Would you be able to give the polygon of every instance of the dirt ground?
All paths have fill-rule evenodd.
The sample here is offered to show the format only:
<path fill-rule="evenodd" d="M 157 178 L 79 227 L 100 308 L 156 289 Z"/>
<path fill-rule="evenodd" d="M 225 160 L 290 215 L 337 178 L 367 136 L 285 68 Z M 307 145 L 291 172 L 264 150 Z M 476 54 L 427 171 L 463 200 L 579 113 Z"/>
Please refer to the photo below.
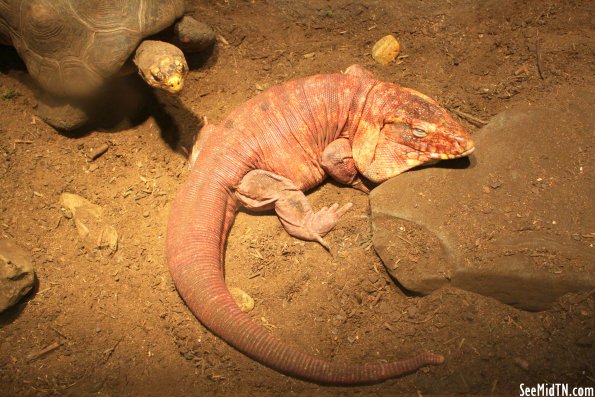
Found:
<path fill-rule="evenodd" d="M 12 49 L 0 48 L 0 236 L 13 238 L 31 253 L 39 283 L 26 301 L 0 316 L 0 396 L 54 395 L 143 396 L 219 395 L 413 395 L 448 394 L 519 395 L 519 385 L 562 382 L 575 386 L 594 386 L 594 293 L 567 294 L 550 310 L 534 313 L 518 310 L 488 298 L 448 287 L 424 298 L 407 295 L 393 283 L 371 245 L 368 197 L 355 190 L 326 184 L 309 195 L 315 208 L 351 201 L 355 206 L 328 238 L 339 251 L 333 258 L 318 245 L 289 238 L 273 214 L 258 215 L 240 213 L 232 230 L 226 254 L 227 284 L 242 288 L 257 301 L 252 317 L 281 339 L 317 357 L 354 362 L 400 359 L 426 349 L 444 353 L 447 363 L 377 385 L 351 388 L 325 387 L 286 377 L 247 358 L 207 331 L 190 313 L 174 288 L 165 263 L 164 236 L 170 203 L 187 172 L 183 147 L 193 142 L 202 116 L 217 124 L 230 110 L 266 88 L 295 77 L 342 70 L 354 63 L 365 65 L 383 79 L 422 91 L 447 107 L 486 121 L 507 108 L 542 101 L 560 90 L 593 88 L 593 4 L 588 1 L 473 1 L 469 0 L 389 1 L 188 1 L 190 14 L 209 23 L 219 35 L 217 45 L 210 57 L 194 57 L 185 92 L 178 98 L 164 97 L 148 98 L 147 118 L 111 129 L 97 128 L 75 136 L 62 135 L 35 117 L 36 100 L 32 81 Z M 62 192 L 76 193 L 103 207 L 121 237 L 115 255 L 84 249 L 73 223 L 62 214 L 59 197 Z M 399 60 L 386 66 L 376 65 L 369 55 L 374 41 L 392 32 L 402 44 Z M 90 163 L 89 153 L 107 142 L 109 151 Z M 464 116 L 460 122 L 473 133 L 482 123 Z M 576 151 L 561 144 L 559 150 Z"/>

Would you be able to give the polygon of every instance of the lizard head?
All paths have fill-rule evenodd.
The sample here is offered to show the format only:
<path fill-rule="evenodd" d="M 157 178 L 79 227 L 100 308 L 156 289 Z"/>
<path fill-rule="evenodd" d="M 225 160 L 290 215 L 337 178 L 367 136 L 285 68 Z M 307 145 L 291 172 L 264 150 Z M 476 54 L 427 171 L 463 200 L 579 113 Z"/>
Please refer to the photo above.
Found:
<path fill-rule="evenodd" d="M 395 176 L 413 167 L 438 160 L 452 159 L 469 155 L 474 149 L 474 144 L 469 134 L 441 107 L 432 99 L 416 91 L 391 85 L 381 98 L 383 116 L 375 118 L 381 122 L 368 123 L 361 121 L 352 143 L 353 156 L 358 171 L 369 180 L 379 183 Z"/>

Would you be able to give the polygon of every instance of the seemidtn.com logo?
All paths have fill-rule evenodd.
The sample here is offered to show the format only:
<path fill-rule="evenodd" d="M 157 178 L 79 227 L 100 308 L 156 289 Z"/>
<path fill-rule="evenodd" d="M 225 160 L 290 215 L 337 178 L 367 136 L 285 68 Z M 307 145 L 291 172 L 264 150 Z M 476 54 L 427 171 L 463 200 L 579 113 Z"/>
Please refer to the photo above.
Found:
<path fill-rule="evenodd" d="M 519 396 L 524 397 L 595 397 L 595 392 L 593 387 L 571 387 L 567 384 L 561 383 L 542 383 L 535 386 L 527 386 L 524 384 L 519 384 L 520 392 Z"/>

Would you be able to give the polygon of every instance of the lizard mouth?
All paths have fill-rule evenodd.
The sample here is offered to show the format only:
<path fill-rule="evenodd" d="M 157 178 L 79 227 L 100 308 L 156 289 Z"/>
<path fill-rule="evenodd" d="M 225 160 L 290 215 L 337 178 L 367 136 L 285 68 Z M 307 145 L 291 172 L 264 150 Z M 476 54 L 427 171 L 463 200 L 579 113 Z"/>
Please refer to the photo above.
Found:
<path fill-rule="evenodd" d="M 424 151 L 423 155 L 425 155 L 430 159 L 442 160 L 453 159 L 467 156 L 474 152 L 475 148 L 473 140 L 469 138 L 465 137 L 456 137 L 450 144 L 450 150 L 441 152 L 441 153 L 437 151 L 435 147 L 429 145 L 428 150 Z"/>
<path fill-rule="evenodd" d="M 476 147 L 472 147 L 466 150 L 461 153 L 425 153 L 423 154 L 427 154 L 430 159 L 442 160 L 453 159 L 467 156 L 474 152 L 475 148 Z"/>

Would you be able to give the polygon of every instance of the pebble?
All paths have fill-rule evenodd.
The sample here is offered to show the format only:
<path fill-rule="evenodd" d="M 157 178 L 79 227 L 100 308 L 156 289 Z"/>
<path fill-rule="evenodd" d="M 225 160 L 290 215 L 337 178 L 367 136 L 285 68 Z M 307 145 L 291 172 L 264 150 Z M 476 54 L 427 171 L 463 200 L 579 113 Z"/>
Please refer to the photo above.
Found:
<path fill-rule="evenodd" d="M 249 312 L 253 310 L 255 305 L 254 300 L 251 296 L 241 289 L 236 287 L 231 287 L 229 290 L 235 301 L 241 310 L 241 311 L 245 313 Z"/>
<path fill-rule="evenodd" d="M 109 148 L 109 145 L 107 144 L 103 144 L 96 149 L 91 152 L 89 156 L 91 161 L 93 161 L 97 159 L 107 152 Z"/>
<path fill-rule="evenodd" d="M 520 368 L 526 371 L 530 370 L 529 369 L 529 363 L 525 360 L 517 357 L 513 360 L 515 364 L 516 365 Z"/>
<path fill-rule="evenodd" d="M 378 40 L 375 44 L 372 49 L 372 56 L 375 61 L 383 65 L 385 65 L 391 62 L 396 58 L 399 53 L 400 49 L 400 45 L 396 38 L 392 35 L 387 35 Z"/>

